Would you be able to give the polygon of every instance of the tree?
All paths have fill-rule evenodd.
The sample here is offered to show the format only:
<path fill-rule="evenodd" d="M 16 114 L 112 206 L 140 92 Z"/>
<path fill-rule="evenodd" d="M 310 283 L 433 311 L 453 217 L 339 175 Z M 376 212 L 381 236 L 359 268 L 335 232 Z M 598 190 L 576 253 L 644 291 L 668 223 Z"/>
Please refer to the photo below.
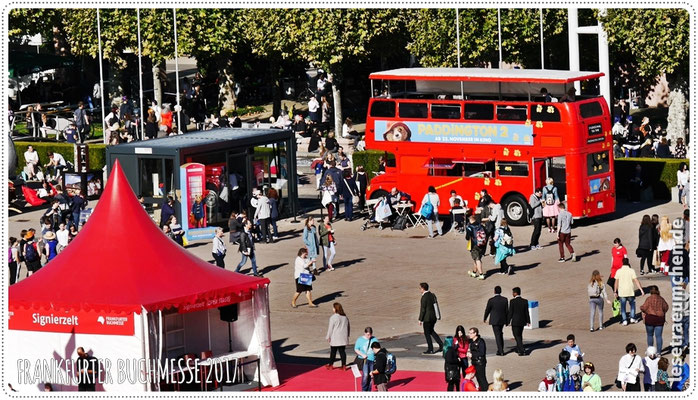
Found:
<path fill-rule="evenodd" d="M 370 50 L 375 47 L 375 40 L 385 39 L 385 35 L 400 31 L 406 22 L 405 13 L 400 10 L 390 9 L 309 9 L 295 11 L 287 15 L 290 24 L 293 24 L 297 37 L 302 38 L 298 43 L 299 54 L 323 68 L 331 79 L 334 102 L 334 119 L 335 131 L 342 128 L 341 85 L 347 65 L 359 62 L 370 56 Z"/>

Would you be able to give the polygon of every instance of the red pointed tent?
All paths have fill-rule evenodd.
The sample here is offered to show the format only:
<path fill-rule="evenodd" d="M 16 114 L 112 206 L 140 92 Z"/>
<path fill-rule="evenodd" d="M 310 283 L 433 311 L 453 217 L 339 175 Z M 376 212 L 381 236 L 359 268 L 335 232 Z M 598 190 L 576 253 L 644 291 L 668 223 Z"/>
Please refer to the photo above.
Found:
<path fill-rule="evenodd" d="M 201 260 L 165 236 L 142 208 L 130 186 L 117 160 L 100 201 L 84 228 L 71 244 L 53 260 L 35 274 L 9 288 L 9 309 L 59 309 L 67 311 L 140 312 L 142 307 L 149 311 L 176 308 L 180 310 L 211 308 L 239 302 L 250 295 L 256 288 L 269 283 L 269 279 L 252 277 L 225 270 Z"/>

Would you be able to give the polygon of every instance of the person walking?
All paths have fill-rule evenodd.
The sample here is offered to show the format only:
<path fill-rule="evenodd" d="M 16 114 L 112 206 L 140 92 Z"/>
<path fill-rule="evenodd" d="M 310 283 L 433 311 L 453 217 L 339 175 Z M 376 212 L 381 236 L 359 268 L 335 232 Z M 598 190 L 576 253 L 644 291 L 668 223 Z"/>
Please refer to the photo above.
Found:
<path fill-rule="evenodd" d="M 495 265 L 499 264 L 500 268 L 500 274 L 512 275 L 513 269 L 507 262 L 507 258 L 516 254 L 513 243 L 513 236 L 506 219 L 502 219 L 499 227 L 495 230 L 494 241 L 496 248 L 495 261 L 494 259 Z"/>
<path fill-rule="evenodd" d="M 375 355 L 374 369 L 371 373 L 377 391 L 381 392 L 388 391 L 387 385 L 389 378 L 386 373 L 387 365 L 387 350 L 381 347 L 380 343 L 376 341 L 371 344 L 371 348 Z"/>
<path fill-rule="evenodd" d="M 678 201 L 681 205 L 684 190 L 689 184 L 689 179 L 690 173 L 688 169 L 688 165 L 684 162 L 681 162 L 677 171 L 677 179 L 678 197 Z M 678 142 L 676 148 L 680 148 Z M 684 143 L 681 143 L 682 148 Z"/>
<path fill-rule="evenodd" d="M 635 318 L 635 291 L 633 286 L 633 282 L 640 291 L 642 297 L 645 295 L 641 285 L 638 280 L 635 271 L 630 266 L 626 258 L 622 267 L 616 272 L 615 279 L 615 285 L 614 290 L 616 297 L 620 299 L 621 309 L 622 325 L 628 325 L 628 317 L 626 314 L 626 303 L 630 303 L 630 313 L 629 320 L 632 325 L 637 322 Z"/>
<path fill-rule="evenodd" d="M 332 370 L 337 351 L 339 352 L 341 364 L 341 369 L 346 369 L 346 355 L 345 348 L 349 341 L 350 331 L 350 324 L 341 304 L 336 301 L 333 305 L 333 313 L 329 320 L 329 324 L 326 338 L 330 345 L 330 357 L 329 362 L 326 366 L 327 369 Z"/>
<path fill-rule="evenodd" d="M 429 238 L 435 237 L 432 224 L 436 224 L 438 235 L 441 236 L 443 235 L 441 225 L 438 219 L 438 209 L 440 205 L 440 199 L 438 195 L 434 186 L 429 186 L 428 191 L 423 198 L 420 206 L 420 210 L 424 209 L 425 204 L 431 204 L 431 211 L 428 216 L 423 213 L 422 214 L 427 223 L 429 234 Z"/>
<path fill-rule="evenodd" d="M 218 267 L 225 268 L 224 260 L 226 253 L 226 248 L 222 238 L 224 234 L 223 228 L 219 227 L 215 229 L 215 235 L 212 241 L 212 255 L 215 261 L 215 263 Z"/>
<path fill-rule="evenodd" d="M 556 204 L 559 209 L 557 228 L 558 236 L 558 244 L 560 256 L 559 262 L 566 262 L 563 244 L 571 254 L 571 261 L 575 262 L 577 260 L 574 249 L 571 245 L 571 227 L 573 220 L 572 214 L 568 211 L 563 203 Z"/>
<path fill-rule="evenodd" d="M 336 254 L 335 245 L 335 232 L 330 222 L 330 217 L 325 215 L 323 224 L 320 225 L 319 230 L 320 242 L 323 248 L 324 262 L 324 270 L 334 271 L 332 264 L 334 258 Z"/>
<path fill-rule="evenodd" d="M 466 370 L 466 374 L 468 374 L 471 367 L 475 366 L 475 374 L 479 388 L 479 391 L 486 391 L 489 385 L 486 376 L 486 366 L 487 362 L 486 357 L 486 346 L 485 342 L 481 337 L 477 328 L 473 327 L 469 329 L 468 334 L 471 341 L 468 356 L 470 360 L 471 366 Z"/>
<path fill-rule="evenodd" d="M 240 237 L 240 242 L 238 250 L 242 255 L 241 261 L 236 268 L 235 272 L 239 272 L 242 267 L 246 264 L 248 257 L 253 265 L 252 266 L 253 275 L 257 277 L 262 277 L 262 275 L 258 273 L 257 268 L 255 250 L 254 241 L 252 233 L 252 221 L 247 220 L 245 224 L 244 231 Z"/>
<path fill-rule="evenodd" d="M 542 211 L 542 215 L 546 218 L 546 222 L 548 229 L 551 233 L 556 231 L 556 227 L 559 228 L 559 224 L 556 223 L 556 218 L 558 217 L 559 211 L 557 206 L 561 203 L 558 195 L 558 191 L 554 184 L 553 178 L 549 177 L 546 180 L 546 184 L 542 189 L 542 193 L 544 205 Z"/>
<path fill-rule="evenodd" d="M 229 231 L 229 243 L 234 244 L 239 244 L 240 237 L 244 231 L 244 217 L 243 213 L 239 214 L 235 211 L 233 211 L 230 216 L 228 223 Z"/>
<path fill-rule="evenodd" d="M 427 350 L 421 354 L 432 354 L 441 353 L 443 349 L 443 344 L 440 338 L 434 329 L 437 320 L 440 319 L 440 310 L 438 316 L 437 313 L 438 305 L 436 296 L 431 291 L 430 293 L 428 283 L 422 282 L 420 285 L 421 297 L 420 304 L 419 323 L 423 328 L 425 337 L 427 344 Z M 434 352 L 432 340 L 432 336 L 438 345 L 438 349 Z"/>
<path fill-rule="evenodd" d="M 640 260 L 640 275 L 644 275 L 644 265 L 647 263 L 648 272 L 654 272 L 653 261 L 653 257 L 654 237 L 657 233 L 656 229 L 653 226 L 649 215 L 643 215 L 638 235 L 639 239 L 638 246 L 636 250 L 636 255 Z"/>
<path fill-rule="evenodd" d="M 309 307 L 317 308 L 318 306 L 313 303 L 311 292 L 312 292 L 312 277 L 310 282 L 301 283 L 301 273 L 305 276 L 310 275 L 309 266 L 313 264 L 316 261 L 308 259 L 308 252 L 307 248 L 300 248 L 294 263 L 294 280 L 296 288 L 296 291 L 292 299 L 291 305 L 293 308 L 297 308 L 296 302 L 302 292 L 306 292 L 306 296 L 308 301 Z"/>
<path fill-rule="evenodd" d="M 447 336 L 444 341 L 443 352 L 444 364 L 445 380 L 447 383 L 447 391 L 459 391 L 460 377 L 460 368 L 458 352 L 453 343 L 453 336 Z"/>
<path fill-rule="evenodd" d="M 531 222 L 533 226 L 533 230 L 530 241 L 530 250 L 538 250 L 542 248 L 539 244 L 539 240 L 541 233 L 543 213 L 542 212 L 543 208 L 542 193 L 542 188 L 536 188 L 534 193 L 529 197 L 529 206 L 532 211 L 531 218 Z"/>
<path fill-rule="evenodd" d="M 317 267 L 313 264 L 318 255 L 318 241 L 316 233 L 315 220 L 313 217 L 308 217 L 305 222 L 302 239 L 308 251 L 308 257 L 310 261 L 314 261 L 311 265 L 312 273 L 317 276 L 318 272 Z"/>
<path fill-rule="evenodd" d="M 473 262 L 473 269 L 468 272 L 469 276 L 483 281 L 485 278 L 482 267 L 482 258 L 485 253 L 487 244 L 487 234 L 485 228 L 482 224 L 472 213 L 469 218 L 469 223 L 466 227 L 465 238 L 468 242 L 468 246 Z"/>
<path fill-rule="evenodd" d="M 592 273 L 591 278 L 587 287 L 588 292 L 590 311 L 590 317 L 589 321 L 590 325 L 590 332 L 595 332 L 594 325 L 595 314 L 598 314 L 598 330 L 604 329 L 603 316 L 604 301 L 610 305 L 612 304 L 611 300 L 609 299 L 601 276 L 599 270 L 594 270 Z"/>
<path fill-rule="evenodd" d="M 638 377 L 639 373 L 644 371 L 641 358 L 636 355 L 637 349 L 634 343 L 629 343 L 626 347 L 626 354 L 620 358 L 617 379 L 621 384 L 621 389 L 625 392 L 631 391 L 636 392 L 640 392 L 640 383 Z"/>
<path fill-rule="evenodd" d="M 331 175 L 327 174 L 324 179 L 324 183 L 321 188 L 322 193 L 321 204 L 327 209 L 327 213 L 330 218 L 332 222 L 334 214 L 336 198 L 337 194 L 337 188 L 333 179 Z"/>
<path fill-rule="evenodd" d="M 371 327 L 366 327 L 362 336 L 357 339 L 355 343 L 354 350 L 357 355 L 355 361 L 358 367 L 362 372 L 362 391 L 367 392 L 371 392 L 371 373 L 374 369 L 375 355 L 371 347 L 372 344 L 378 340 L 373 335 L 373 331 Z"/>
<path fill-rule="evenodd" d="M 503 327 L 507 324 L 509 304 L 506 298 L 501 295 L 501 286 L 494 286 L 494 296 L 489 299 L 486 306 L 484 315 L 483 322 L 487 324 L 487 319 L 489 315 L 489 325 L 491 325 L 495 337 L 497 348 L 496 356 L 504 356 L 503 343 L 504 343 L 503 334 Z"/>
<path fill-rule="evenodd" d="M 13 285 L 17 280 L 19 269 L 18 270 L 19 262 L 19 242 L 16 237 L 10 237 L 9 240 L 8 259 L 8 263 L 10 278 L 10 285 Z"/>
<path fill-rule="evenodd" d="M 453 344 L 458 354 L 460 372 L 461 372 L 463 377 L 465 377 L 465 371 L 468 366 L 468 360 L 467 355 L 469 348 L 470 341 L 466 335 L 464 327 L 462 325 L 458 325 L 455 334 L 453 338 Z"/>
<path fill-rule="evenodd" d="M 661 297 L 658 287 L 653 285 L 650 289 L 650 296 L 648 297 L 640 308 L 645 324 L 648 346 L 654 346 L 656 337 L 656 348 L 661 355 L 663 347 L 663 338 L 662 340 L 663 326 L 665 323 L 665 316 L 669 308 L 668 304 L 663 297 Z"/>
<path fill-rule="evenodd" d="M 525 352 L 522 335 L 525 326 L 530 326 L 530 316 L 528 310 L 528 301 L 521 297 L 521 289 L 515 286 L 512 290 L 512 298 L 509 303 L 507 318 L 507 324 L 511 326 L 513 336 L 516 341 L 517 353 L 520 356 L 526 356 Z"/>
<path fill-rule="evenodd" d="M 490 256 L 496 256 L 496 242 L 494 239 L 494 235 L 497 229 L 501 228 L 501 222 L 505 220 L 504 213 L 502 209 L 501 204 L 496 203 L 490 199 L 486 208 L 488 210 L 488 214 L 486 225 L 486 233 L 487 231 L 490 247 Z"/>
<path fill-rule="evenodd" d="M 659 225 L 659 239 L 657 248 L 660 258 L 660 271 L 666 275 L 668 274 L 668 266 L 671 253 L 675 246 L 675 244 L 671 230 L 671 225 L 668 216 L 662 216 Z"/>
<path fill-rule="evenodd" d="M 269 227 L 271 218 L 271 205 L 268 197 L 264 195 L 264 193 L 258 189 L 253 190 L 253 197 L 257 200 L 257 204 L 253 218 L 254 221 L 259 223 L 261 230 L 262 238 L 267 244 L 271 242 L 271 235 L 269 231 Z"/>

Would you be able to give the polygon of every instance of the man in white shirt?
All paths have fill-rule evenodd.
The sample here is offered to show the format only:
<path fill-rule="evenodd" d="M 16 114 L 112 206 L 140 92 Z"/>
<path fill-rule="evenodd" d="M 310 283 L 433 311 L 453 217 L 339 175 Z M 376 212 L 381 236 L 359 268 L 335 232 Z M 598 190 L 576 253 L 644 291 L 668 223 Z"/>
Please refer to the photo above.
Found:
<path fill-rule="evenodd" d="M 63 156 L 59 153 L 55 153 L 51 151 L 48 151 L 49 162 L 45 165 L 47 172 L 52 176 L 57 178 L 63 170 L 67 169 L 67 165 L 65 160 Z"/>
<path fill-rule="evenodd" d="M 60 223 L 59 228 L 60 229 L 56 231 L 56 237 L 58 242 L 57 251 L 59 252 L 68 245 L 69 239 L 69 232 L 66 228 L 66 227 L 65 223 Z"/>
<path fill-rule="evenodd" d="M 37 167 L 39 163 L 39 158 L 38 153 L 34 150 L 33 146 L 29 145 L 26 152 L 24 153 L 24 157 L 26 162 L 26 166 L 25 171 L 27 175 L 29 180 L 36 178 Z"/>

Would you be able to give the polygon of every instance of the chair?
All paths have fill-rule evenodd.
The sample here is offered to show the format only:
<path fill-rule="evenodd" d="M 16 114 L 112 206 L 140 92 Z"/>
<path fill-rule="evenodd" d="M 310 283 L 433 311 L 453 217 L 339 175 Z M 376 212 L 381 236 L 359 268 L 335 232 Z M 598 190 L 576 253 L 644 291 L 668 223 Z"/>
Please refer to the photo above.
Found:
<path fill-rule="evenodd" d="M 209 381 L 209 370 L 215 367 L 212 366 L 204 365 L 200 365 L 201 389 L 204 391 L 208 391 Z M 213 352 L 211 350 L 207 350 L 201 352 L 200 360 L 202 361 L 210 358 L 213 356 Z M 214 379 L 213 380 L 214 389 L 218 389 L 218 382 L 215 378 L 215 375 L 213 375 Z"/>
<path fill-rule="evenodd" d="M 456 229 L 456 221 L 457 215 L 463 215 L 464 219 L 463 224 L 463 228 L 465 225 L 465 218 L 467 215 L 468 210 L 466 205 L 466 207 L 459 209 L 454 209 L 451 211 L 452 219 L 453 223 L 452 224 L 451 230 L 456 236 L 460 234 L 464 234 L 464 229 L 462 233 L 461 231 L 460 233 L 458 229 Z"/>

